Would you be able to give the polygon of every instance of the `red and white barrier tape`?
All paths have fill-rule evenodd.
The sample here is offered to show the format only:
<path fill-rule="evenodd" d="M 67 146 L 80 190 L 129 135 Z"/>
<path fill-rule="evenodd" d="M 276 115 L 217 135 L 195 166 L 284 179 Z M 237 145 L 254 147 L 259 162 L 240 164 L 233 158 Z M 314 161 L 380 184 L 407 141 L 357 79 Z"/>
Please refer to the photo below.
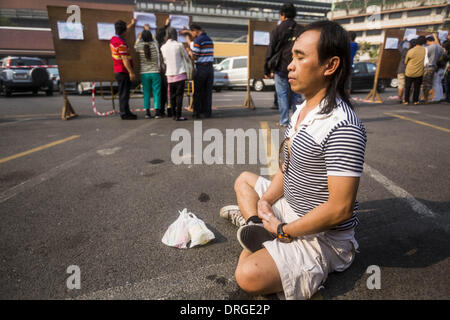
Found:
<path fill-rule="evenodd" d="M 55 65 L 34 65 L 30 66 L 6 66 L 6 69 L 15 69 L 36 68 L 56 68 L 59 66 Z"/>
<path fill-rule="evenodd" d="M 105 116 L 117 113 L 117 111 L 115 110 L 108 111 L 103 113 L 97 111 L 95 104 L 95 82 L 92 82 L 92 106 L 94 113 L 98 115 L 99 116 Z"/>
<path fill-rule="evenodd" d="M 102 112 L 97 111 L 95 103 L 95 82 L 92 82 L 92 96 L 91 94 L 92 100 L 92 107 L 95 114 L 99 116 L 106 116 L 114 114 L 119 113 L 118 111 L 114 110 L 109 111 L 101 113 Z M 132 111 L 136 112 L 141 111 L 145 111 L 144 107 L 139 109 L 132 109 Z"/>
<path fill-rule="evenodd" d="M 369 100 L 357 97 L 351 97 L 351 100 L 356 101 L 370 103 L 379 103 L 381 102 Z M 385 100 L 400 100 L 398 96 L 390 96 L 384 99 Z"/>

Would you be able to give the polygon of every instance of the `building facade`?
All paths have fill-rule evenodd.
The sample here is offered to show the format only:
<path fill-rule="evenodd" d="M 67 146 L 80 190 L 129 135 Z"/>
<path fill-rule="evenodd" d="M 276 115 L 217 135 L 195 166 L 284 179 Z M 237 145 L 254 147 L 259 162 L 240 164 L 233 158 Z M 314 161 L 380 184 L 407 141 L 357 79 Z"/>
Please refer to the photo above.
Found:
<path fill-rule="evenodd" d="M 449 0 L 365 0 L 363 1 L 335 1 L 330 12 L 328 14 L 328 18 L 339 23 L 348 30 L 355 31 L 357 35 L 357 42 L 364 42 L 374 45 L 378 45 L 382 43 L 384 39 L 384 33 L 386 29 L 395 29 L 414 28 L 420 30 L 434 31 L 439 30 L 446 30 L 450 29 L 450 20 L 449 18 L 450 8 Z"/>

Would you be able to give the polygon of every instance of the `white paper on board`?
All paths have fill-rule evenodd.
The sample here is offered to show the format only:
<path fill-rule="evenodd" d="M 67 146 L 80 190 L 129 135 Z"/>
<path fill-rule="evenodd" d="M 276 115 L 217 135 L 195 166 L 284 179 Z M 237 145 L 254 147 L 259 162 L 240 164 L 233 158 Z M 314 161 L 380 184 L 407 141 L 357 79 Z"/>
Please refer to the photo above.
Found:
<path fill-rule="evenodd" d="M 150 13 L 138 12 L 134 12 L 134 18 L 136 21 L 136 22 L 135 26 L 142 27 L 144 27 L 145 24 L 149 24 L 150 28 L 155 29 L 156 29 L 156 17 L 154 14 Z"/>
<path fill-rule="evenodd" d="M 59 39 L 66 40 L 84 40 L 83 31 L 83 27 L 82 23 L 70 22 L 71 23 L 58 21 L 57 23 L 58 33 Z"/>
<path fill-rule="evenodd" d="M 270 34 L 269 32 L 261 31 L 254 31 L 253 38 L 253 44 L 256 45 L 269 45 L 270 41 Z"/>
<path fill-rule="evenodd" d="M 189 16 L 179 15 L 170 15 L 170 26 L 178 30 L 182 30 L 184 28 L 188 29 L 189 27 Z"/>
<path fill-rule="evenodd" d="M 443 43 L 446 39 L 447 41 L 448 31 L 440 30 L 439 30 L 438 33 L 438 37 L 441 43 Z"/>
<path fill-rule="evenodd" d="M 182 35 L 179 34 L 180 31 L 184 29 L 189 29 L 189 16 L 179 15 L 171 15 L 169 16 L 170 20 L 170 26 L 176 29 L 178 33 L 178 41 L 184 43 L 186 43 L 186 37 Z"/>
<path fill-rule="evenodd" d="M 412 28 L 407 28 L 405 31 L 404 37 L 408 40 L 406 41 L 412 41 L 410 40 L 414 39 L 418 37 L 417 34 L 417 30 Z"/>
<path fill-rule="evenodd" d="M 115 28 L 113 23 L 103 23 L 99 22 L 98 24 L 97 22 L 98 36 L 99 40 L 110 40 L 114 35 L 115 37 Z"/>
<path fill-rule="evenodd" d="M 185 36 L 183 35 L 178 34 L 178 42 L 186 43 L 187 41 Z"/>
<path fill-rule="evenodd" d="M 150 29 L 153 35 L 155 35 L 156 25 L 156 17 L 154 14 L 150 13 L 138 12 L 134 12 L 133 16 L 136 21 L 135 28 L 135 32 L 136 40 L 138 35 L 138 34 L 142 32 L 144 29 L 144 27 L 147 23 L 150 27 Z"/>
<path fill-rule="evenodd" d="M 390 37 L 386 38 L 385 49 L 398 49 L 398 38 L 388 38 Z"/>

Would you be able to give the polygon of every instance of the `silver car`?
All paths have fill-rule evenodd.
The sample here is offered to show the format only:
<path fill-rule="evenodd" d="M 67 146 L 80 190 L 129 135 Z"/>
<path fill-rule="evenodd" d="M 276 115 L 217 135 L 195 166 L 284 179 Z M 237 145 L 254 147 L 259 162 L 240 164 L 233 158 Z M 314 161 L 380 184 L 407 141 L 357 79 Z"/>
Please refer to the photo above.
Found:
<path fill-rule="evenodd" d="M 45 67 L 42 67 L 44 64 L 40 58 L 26 57 L 7 57 L 1 60 L 0 73 L 0 92 L 8 97 L 11 96 L 14 91 L 29 91 L 36 95 L 40 91 L 45 91 L 48 96 L 53 95 L 53 84 L 48 71 Z"/>
<path fill-rule="evenodd" d="M 228 88 L 229 84 L 228 75 L 227 73 L 218 71 L 215 68 L 214 72 L 214 76 L 213 89 L 217 92 L 219 92 L 223 89 Z"/>
<path fill-rule="evenodd" d="M 216 70 L 228 74 L 228 88 L 239 87 L 243 87 L 247 86 L 247 77 L 248 73 L 247 66 L 247 56 L 240 56 L 236 57 L 230 57 L 225 59 L 214 67 Z M 274 87 L 274 79 L 250 79 L 250 86 L 256 91 L 262 91 L 269 87 Z"/>

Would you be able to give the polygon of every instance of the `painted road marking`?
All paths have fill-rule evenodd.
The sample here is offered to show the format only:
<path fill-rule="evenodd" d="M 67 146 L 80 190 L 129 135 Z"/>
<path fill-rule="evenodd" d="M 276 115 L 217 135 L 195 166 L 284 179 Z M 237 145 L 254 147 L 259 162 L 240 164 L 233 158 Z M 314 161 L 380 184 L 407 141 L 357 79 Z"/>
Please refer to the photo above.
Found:
<path fill-rule="evenodd" d="M 439 116 L 426 114 L 424 115 L 432 118 L 440 119 L 441 120 L 445 120 L 449 121 L 450 119 L 449 117 L 441 116 Z"/>
<path fill-rule="evenodd" d="M 70 160 L 41 174 L 19 184 L 0 193 L 0 204 L 8 200 L 25 191 L 38 185 L 55 177 L 61 173 L 79 164 L 90 157 L 97 155 L 97 148 L 81 154 Z M 157 122 L 146 122 L 146 123 L 106 143 L 99 147 L 102 149 L 111 148 L 118 144 L 131 138 L 132 137 L 136 136 L 138 132 L 145 128 L 150 127 Z"/>
<path fill-rule="evenodd" d="M 76 139 L 80 137 L 79 135 L 75 135 L 67 138 L 50 143 L 39 147 L 34 148 L 30 150 L 23 152 L 7 157 L 0 159 L 0 164 L 3 163 L 28 155 L 32 153 L 40 151 L 72 140 Z"/>
<path fill-rule="evenodd" d="M 398 118 L 404 120 L 410 121 L 421 125 L 428 126 L 441 131 L 448 132 L 450 133 L 450 129 L 445 128 L 441 127 L 425 122 L 417 120 L 403 116 L 398 115 L 390 113 L 383 113 L 386 115 Z"/>
<path fill-rule="evenodd" d="M 36 119 L 28 118 L 24 118 L 26 119 L 22 119 L 18 120 L 14 119 L 10 121 L 2 123 L 0 123 L 0 127 L 1 126 L 7 125 L 14 124 L 27 121 L 34 120 Z"/>
<path fill-rule="evenodd" d="M 426 217 L 430 217 L 434 218 L 436 216 L 434 212 L 425 205 L 416 199 L 409 193 L 405 190 L 398 186 L 393 182 L 379 172 L 368 165 L 364 163 L 364 172 L 374 179 L 378 182 L 396 197 L 404 199 L 410 206 L 413 210 L 422 216 Z"/>
<path fill-rule="evenodd" d="M 393 110 L 393 112 L 400 113 L 410 113 L 415 114 L 419 114 L 421 113 L 417 111 L 407 110 Z"/>
<path fill-rule="evenodd" d="M 58 114 L 26 114 L 22 115 L 9 115 L 1 116 L 0 119 L 4 119 L 19 118 L 39 117 L 46 117 L 50 116 L 59 117 L 61 116 Z"/>
<path fill-rule="evenodd" d="M 109 148 L 98 150 L 97 151 L 98 154 L 102 156 L 108 156 L 113 154 L 122 149 L 120 148 L 122 147 L 115 147 L 113 148 Z"/>

